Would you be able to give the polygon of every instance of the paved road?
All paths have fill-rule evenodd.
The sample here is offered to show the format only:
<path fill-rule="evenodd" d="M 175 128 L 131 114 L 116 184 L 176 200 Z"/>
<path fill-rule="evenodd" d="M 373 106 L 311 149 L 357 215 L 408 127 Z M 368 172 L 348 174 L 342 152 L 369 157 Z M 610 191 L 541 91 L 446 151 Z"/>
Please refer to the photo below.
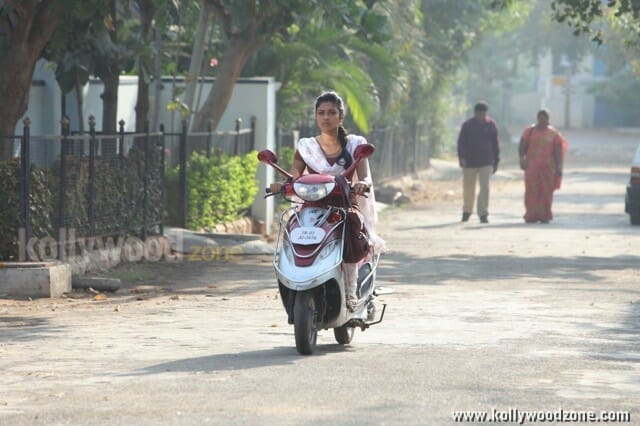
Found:
<path fill-rule="evenodd" d="M 256 255 L 228 262 L 192 262 L 127 266 L 112 272 L 129 283 L 126 289 L 101 301 L 80 293 L 63 300 L 0 301 L 0 424 L 292 424 L 454 424 L 452 413 L 457 410 L 546 411 L 630 411 L 632 424 L 640 424 L 640 293 L 638 286 L 640 229 L 630 227 L 622 208 L 630 158 L 637 143 L 634 137 L 614 134 L 567 133 L 571 146 L 563 189 L 557 193 L 552 225 L 524 225 L 523 218 L 521 172 L 508 166 L 493 179 L 490 225 L 458 223 L 460 213 L 458 171 L 438 161 L 438 179 L 425 183 L 431 192 L 428 202 L 386 212 L 381 230 L 391 249 L 380 268 L 379 284 L 396 290 L 383 299 L 389 306 L 386 321 L 364 333 L 357 332 L 353 346 L 335 345 L 331 332 L 320 333 L 318 355 L 302 357 L 295 352 L 293 336 L 274 288 L 269 257 Z"/>

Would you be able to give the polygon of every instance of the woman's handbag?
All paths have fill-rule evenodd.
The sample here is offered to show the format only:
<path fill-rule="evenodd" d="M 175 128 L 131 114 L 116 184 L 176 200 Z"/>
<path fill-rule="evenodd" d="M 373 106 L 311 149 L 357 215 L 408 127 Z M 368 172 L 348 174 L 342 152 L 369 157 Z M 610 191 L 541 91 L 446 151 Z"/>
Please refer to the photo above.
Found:
<path fill-rule="evenodd" d="M 365 232 L 363 217 L 357 210 L 351 208 L 347 210 L 345 222 L 345 236 L 343 250 L 343 259 L 345 263 L 356 263 L 363 259 L 369 251 L 370 246 L 368 237 Z"/>

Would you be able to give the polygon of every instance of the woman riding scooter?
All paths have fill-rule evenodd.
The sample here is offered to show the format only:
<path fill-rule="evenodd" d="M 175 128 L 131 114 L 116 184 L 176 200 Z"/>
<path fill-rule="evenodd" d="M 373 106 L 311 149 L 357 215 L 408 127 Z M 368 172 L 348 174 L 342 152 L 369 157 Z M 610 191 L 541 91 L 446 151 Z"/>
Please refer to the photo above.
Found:
<path fill-rule="evenodd" d="M 294 180 L 306 173 L 313 174 L 326 174 L 337 176 L 346 170 L 353 162 L 353 154 L 356 146 L 368 143 L 364 137 L 356 135 L 347 135 L 343 122 L 345 115 L 345 104 L 339 95 L 331 90 L 321 94 L 315 101 L 315 118 L 321 134 L 311 138 L 301 138 L 298 142 L 293 164 L 292 174 Z M 357 167 L 353 176 L 346 176 L 353 184 L 352 204 L 358 208 L 364 218 L 364 224 L 369 234 L 370 242 L 378 252 L 384 251 L 385 242 L 375 232 L 375 227 L 377 220 L 377 214 L 375 210 L 375 196 L 373 191 L 371 175 L 368 160 L 363 160 Z M 356 263 L 343 263 L 347 286 L 346 291 L 346 305 L 352 312 L 357 305 L 358 299 L 356 294 L 358 274 Z M 283 184 L 275 183 L 269 188 L 273 192 L 279 192 Z"/>

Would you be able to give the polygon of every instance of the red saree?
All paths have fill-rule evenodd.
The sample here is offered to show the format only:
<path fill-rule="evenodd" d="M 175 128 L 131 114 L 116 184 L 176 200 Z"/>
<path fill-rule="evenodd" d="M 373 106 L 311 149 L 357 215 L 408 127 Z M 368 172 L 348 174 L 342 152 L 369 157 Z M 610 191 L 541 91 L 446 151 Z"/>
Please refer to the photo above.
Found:
<path fill-rule="evenodd" d="M 554 190 L 559 189 L 561 185 L 563 163 L 568 144 L 556 129 L 550 126 L 542 129 L 533 126 L 526 129 L 522 135 L 521 153 L 523 157 L 523 166 L 525 170 L 525 204 L 526 212 L 524 218 L 526 222 L 549 221 L 553 219 L 551 208 Z"/>

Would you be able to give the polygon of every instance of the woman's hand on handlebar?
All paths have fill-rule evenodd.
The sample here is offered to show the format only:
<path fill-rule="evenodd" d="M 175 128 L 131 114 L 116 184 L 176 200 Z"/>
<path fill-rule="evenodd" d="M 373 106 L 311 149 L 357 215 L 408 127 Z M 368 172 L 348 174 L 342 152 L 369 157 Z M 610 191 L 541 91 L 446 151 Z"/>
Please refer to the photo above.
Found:
<path fill-rule="evenodd" d="M 271 183 L 269 187 L 269 192 L 275 194 L 281 192 L 282 188 L 283 188 L 284 184 L 280 182 L 273 182 L 275 183 Z"/>

